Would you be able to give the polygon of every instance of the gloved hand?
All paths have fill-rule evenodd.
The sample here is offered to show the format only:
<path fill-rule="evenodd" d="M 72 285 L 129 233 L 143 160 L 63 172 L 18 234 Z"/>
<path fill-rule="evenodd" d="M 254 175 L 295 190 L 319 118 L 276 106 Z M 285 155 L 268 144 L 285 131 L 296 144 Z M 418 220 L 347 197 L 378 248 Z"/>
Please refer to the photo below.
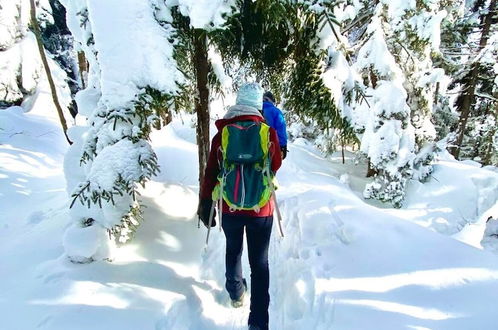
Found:
<path fill-rule="evenodd" d="M 207 229 L 209 225 L 209 218 L 210 212 L 213 202 L 211 199 L 202 199 L 199 204 L 197 212 L 197 214 Z M 213 211 L 213 218 L 211 223 L 211 227 L 215 227 L 216 225 L 216 207 Z"/>
<path fill-rule="evenodd" d="M 288 150 L 286 146 L 281 146 L 280 149 L 281 149 L 282 159 L 285 159 L 287 155 Z"/>

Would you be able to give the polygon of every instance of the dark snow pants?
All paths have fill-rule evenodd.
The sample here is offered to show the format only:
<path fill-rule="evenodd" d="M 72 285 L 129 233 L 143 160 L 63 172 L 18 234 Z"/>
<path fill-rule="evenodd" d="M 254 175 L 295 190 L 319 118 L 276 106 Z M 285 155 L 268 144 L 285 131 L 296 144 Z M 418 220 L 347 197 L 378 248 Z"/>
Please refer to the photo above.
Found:
<path fill-rule="evenodd" d="M 237 299 L 241 296 L 245 289 L 243 280 L 241 258 L 243 247 L 244 228 L 245 228 L 247 237 L 248 256 L 251 272 L 251 293 L 250 312 L 248 324 L 258 325 L 262 329 L 268 329 L 268 325 L 269 317 L 268 310 L 270 298 L 269 293 L 269 281 L 268 250 L 273 220 L 273 216 L 265 217 L 236 216 L 224 214 L 223 217 L 222 225 L 226 238 L 226 287 L 231 299 Z"/>

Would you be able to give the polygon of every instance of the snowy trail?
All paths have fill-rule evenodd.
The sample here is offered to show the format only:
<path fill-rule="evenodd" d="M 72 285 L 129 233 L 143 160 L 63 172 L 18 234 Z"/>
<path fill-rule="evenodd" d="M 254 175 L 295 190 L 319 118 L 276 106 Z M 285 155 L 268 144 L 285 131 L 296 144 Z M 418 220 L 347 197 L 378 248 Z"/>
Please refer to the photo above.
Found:
<path fill-rule="evenodd" d="M 495 291 L 498 287 L 498 264 L 495 257 L 471 248 L 446 236 L 440 235 L 411 223 L 404 222 L 364 203 L 353 192 L 330 173 L 332 165 L 303 156 L 310 149 L 296 144 L 291 149 L 290 155 L 299 155 L 288 160 L 293 165 L 283 169 L 280 177 L 282 188 L 279 195 L 284 213 L 286 238 L 272 244 L 272 281 L 274 288 L 271 315 L 273 325 L 278 329 L 298 329 L 312 325 L 312 329 L 327 329 L 333 326 L 339 329 L 360 329 L 369 328 L 373 322 L 382 322 L 382 329 L 423 328 L 439 329 L 472 328 L 479 324 L 478 328 L 489 329 L 495 324 L 484 317 L 493 311 L 491 296 L 470 294 L 474 289 Z M 301 187 L 301 192 L 296 195 L 296 189 L 285 189 L 293 185 Z M 301 182 L 300 176 L 302 172 L 307 173 Z M 325 168 L 318 168 L 321 162 Z M 405 260 L 410 260 L 408 268 Z"/>
<path fill-rule="evenodd" d="M 26 132 L 0 147 L 0 156 L 9 161 L 0 174 L 7 184 L 0 187 L 4 220 L 0 224 L 0 278 L 0 314 L 6 329 L 131 329 L 246 329 L 249 296 L 243 309 L 231 309 L 224 285 L 224 235 L 217 227 L 213 229 L 208 250 L 204 250 L 205 228 L 198 229 L 195 214 L 197 202 L 197 154 L 193 129 L 177 121 L 153 135 L 153 143 L 162 168 L 160 175 L 147 185 L 142 194 L 145 210 L 145 220 L 133 241 L 117 250 L 113 262 L 101 261 L 86 265 L 71 264 L 62 257 L 62 235 L 67 224 L 67 197 L 64 191 L 65 182 L 62 173 L 62 157 L 65 146 L 52 145 L 50 140 L 31 139 L 32 133 L 40 130 L 40 121 L 33 119 L 31 128 L 25 121 Z M 339 165 L 325 159 L 314 149 L 302 141 L 290 145 L 290 152 L 278 176 L 280 188 L 277 192 L 284 220 L 285 239 L 280 239 L 275 222 L 270 248 L 271 288 L 270 321 L 271 329 L 433 329 L 494 329 L 495 294 L 498 290 L 498 257 L 416 224 L 424 219 L 420 213 L 412 220 L 413 209 L 394 210 L 369 206 L 338 177 L 353 164 Z M 474 173 L 475 180 L 492 188 L 496 178 L 479 169 L 462 166 L 451 170 L 442 162 L 436 173 L 442 185 L 451 185 L 450 179 L 459 173 Z M 11 158 L 13 148 L 37 156 L 29 164 L 21 157 Z M 249 280 L 247 254 L 243 253 L 243 272 Z M 424 187 L 435 188 L 434 183 L 416 187 L 422 200 Z M 49 131 L 57 127 L 57 123 L 45 124 Z M 351 181 L 353 186 L 358 179 L 352 176 L 355 170 L 351 167 Z M 412 198 L 410 206 L 415 208 L 419 200 Z M 42 178 L 37 171 L 51 174 Z M 489 201 L 482 200 L 481 206 L 489 205 Z M 475 187 L 468 193 L 476 195 Z M 31 195 L 24 194 L 29 187 Z"/>

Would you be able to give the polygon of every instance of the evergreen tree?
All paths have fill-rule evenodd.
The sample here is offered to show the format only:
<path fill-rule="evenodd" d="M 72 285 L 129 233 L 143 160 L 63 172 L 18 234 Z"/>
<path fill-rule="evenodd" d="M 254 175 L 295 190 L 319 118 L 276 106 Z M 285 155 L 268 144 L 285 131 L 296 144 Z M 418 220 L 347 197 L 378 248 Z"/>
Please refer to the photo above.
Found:
<path fill-rule="evenodd" d="M 498 27 L 496 23 L 498 19 L 497 10 L 497 0 L 484 1 L 480 0 L 470 2 L 470 17 L 466 21 L 465 27 L 470 45 L 468 49 L 470 55 L 461 67 L 454 82 L 461 89 L 455 104 L 460 116 L 457 129 L 456 146 L 451 151 L 456 158 L 462 157 L 477 157 L 487 159 L 485 155 L 479 156 L 479 148 L 467 147 L 464 140 L 466 134 L 474 128 L 468 127 L 469 119 L 474 117 L 478 118 L 489 107 L 496 109 L 497 103 L 494 93 L 496 89 L 495 73 L 493 67 L 496 63 L 498 42 L 496 35 Z M 488 133 L 477 140 L 489 140 Z M 470 139 L 466 142 L 474 143 L 476 139 Z"/>
<path fill-rule="evenodd" d="M 66 232 L 64 242 L 66 252 L 73 261 L 86 262 L 108 256 L 109 242 L 102 233 L 107 232 L 118 242 L 125 242 L 131 238 L 141 219 L 141 206 L 137 196 L 137 186 L 142 185 L 159 171 L 156 156 L 148 141 L 152 126 L 159 128 L 169 120 L 166 114 L 179 109 L 191 111 L 193 104 L 198 115 L 198 136 L 200 168 L 201 172 L 206 161 L 209 148 L 209 80 L 212 73 L 207 57 L 207 32 L 223 23 L 223 16 L 231 10 L 225 0 L 212 5 L 213 16 L 205 21 L 206 14 L 198 15 L 197 10 L 206 8 L 204 3 L 196 4 L 179 3 L 169 4 L 159 0 L 133 3 L 127 10 L 139 10 L 142 17 L 148 20 L 144 27 L 146 32 L 153 31 L 156 45 L 148 42 L 139 51 L 151 57 L 151 62 L 159 65 L 150 76 L 137 72 L 141 76 L 142 84 L 121 85 L 120 88 L 131 89 L 129 93 L 115 95 L 116 89 L 109 90 L 109 85 L 119 85 L 121 81 L 107 81 L 103 74 L 119 70 L 118 64 L 108 60 L 110 55 L 114 61 L 114 53 L 107 54 L 101 50 L 107 45 L 95 43 L 96 38 L 105 38 L 111 31 L 96 29 L 92 26 L 102 18 L 98 10 L 108 9 L 109 3 L 97 3 L 85 0 L 74 2 L 66 0 L 64 4 L 68 12 L 71 31 L 89 63 L 88 81 L 85 89 L 79 92 L 77 97 L 80 114 L 87 118 L 87 126 L 75 127 L 71 132 L 76 142 L 66 157 L 66 175 L 72 198 L 71 209 L 74 224 Z M 98 247 L 84 253 L 76 248 L 76 242 L 87 232 L 91 232 Z M 135 40 L 120 40 L 124 45 Z M 116 29 L 126 28 L 117 24 Z"/>
<path fill-rule="evenodd" d="M 28 53 L 37 52 L 35 36 L 28 29 L 29 19 L 29 3 L 21 0 L 0 0 L 0 20 L 2 31 L 0 34 L 0 107 L 8 107 L 12 105 L 20 105 L 26 98 L 34 93 L 42 72 L 41 61 L 37 58 L 30 58 L 23 56 L 23 52 Z"/>
<path fill-rule="evenodd" d="M 175 55 L 179 68 L 185 75 L 186 80 L 181 94 L 177 99 L 182 101 L 181 107 L 188 111 L 193 108 L 197 116 L 196 135 L 198 148 L 199 170 L 199 182 L 202 182 L 204 172 L 207 162 L 209 154 L 210 140 L 209 128 L 210 122 L 209 105 L 211 91 L 215 90 L 220 92 L 220 84 L 218 79 L 209 60 L 208 52 L 211 42 L 212 36 L 220 28 L 220 24 L 215 25 L 213 21 L 201 22 L 194 21 L 189 17 L 190 11 L 196 10 L 194 6 L 188 9 L 176 5 L 171 7 L 173 19 L 172 25 L 176 30 L 176 36 L 177 43 L 175 47 Z M 231 12 L 227 11 L 221 16 L 225 17 Z M 220 20 L 224 23 L 224 18 Z"/>
<path fill-rule="evenodd" d="M 361 150 L 367 155 L 370 167 L 375 176 L 373 183 L 366 186 L 364 197 L 389 201 L 399 208 L 403 199 L 407 180 L 412 179 L 425 180 L 432 171 L 431 163 L 436 146 L 435 141 L 435 130 L 431 122 L 433 110 L 434 94 L 437 88 L 437 83 L 444 75 L 441 69 L 433 69 L 431 54 L 439 48 L 439 23 L 446 13 L 440 10 L 435 2 L 428 3 L 424 2 L 408 3 L 398 1 L 374 3 L 351 1 L 344 4 L 337 13 L 341 14 L 344 30 L 353 43 L 351 47 L 360 46 L 354 67 L 360 70 L 362 81 L 349 84 L 345 91 L 356 91 L 351 86 L 364 84 L 366 88 L 365 94 L 373 96 L 368 110 L 363 103 L 353 102 L 353 125 L 362 136 Z M 348 96 L 350 102 L 356 99 Z"/>
<path fill-rule="evenodd" d="M 74 261 L 84 262 L 107 257 L 110 244 L 107 233 L 118 242 L 124 242 L 130 239 L 141 220 L 141 206 L 137 196 L 138 185 L 142 185 L 159 171 L 156 154 L 151 148 L 148 140 L 152 125 L 160 126 L 163 113 L 173 108 L 175 91 L 159 83 L 157 77 L 150 77 L 147 85 L 121 86 L 121 88 L 129 88 L 134 92 L 117 96 L 108 93 L 102 83 L 111 84 L 121 82 L 107 81 L 101 76 L 103 72 L 115 70 L 112 62 L 106 62 L 111 67 L 103 67 L 99 61 L 106 59 L 96 42 L 93 22 L 98 21 L 99 13 L 95 7 L 91 12 L 86 0 L 76 2 L 68 1 L 63 2 L 68 14 L 68 22 L 76 42 L 90 64 L 86 88 L 78 93 L 77 98 L 80 115 L 87 118 L 87 125 L 73 127 L 69 132 L 75 142 L 68 152 L 65 162 L 65 173 L 72 199 L 71 210 L 73 225 L 66 231 L 64 242 L 67 255 Z M 161 53 L 153 53 L 156 48 L 146 55 L 164 61 L 163 73 L 173 81 L 182 82 L 182 75 L 176 69 L 172 51 L 174 39 L 169 10 L 162 2 L 151 1 L 146 3 L 135 3 L 137 9 L 150 18 L 146 26 L 165 32 L 154 39 L 162 45 Z M 87 237 L 91 231 L 95 244 L 89 247 L 89 251 L 81 251 L 77 246 L 81 237 Z M 162 51 L 170 56 L 164 59 Z M 124 28 L 118 24 L 115 28 Z M 100 29 L 100 33 L 109 32 Z"/>
<path fill-rule="evenodd" d="M 267 88 L 272 90 L 277 97 L 284 100 L 284 107 L 292 113 L 287 116 L 288 123 L 293 124 L 293 118 L 298 118 L 302 124 L 308 118 L 308 123 L 323 133 L 320 145 L 324 151 L 331 151 L 337 141 L 352 141 L 356 138 L 347 119 L 342 116 L 335 102 L 331 91 L 325 84 L 323 80 L 328 49 L 322 47 L 321 33 L 324 26 L 330 31 L 330 25 L 334 19 L 329 13 L 334 5 L 328 1 L 249 1 L 238 1 L 236 13 L 227 19 L 224 30 L 220 30 L 214 39 L 220 50 L 229 72 L 233 72 L 233 67 L 243 65 L 246 69 L 246 76 L 254 76 Z"/>

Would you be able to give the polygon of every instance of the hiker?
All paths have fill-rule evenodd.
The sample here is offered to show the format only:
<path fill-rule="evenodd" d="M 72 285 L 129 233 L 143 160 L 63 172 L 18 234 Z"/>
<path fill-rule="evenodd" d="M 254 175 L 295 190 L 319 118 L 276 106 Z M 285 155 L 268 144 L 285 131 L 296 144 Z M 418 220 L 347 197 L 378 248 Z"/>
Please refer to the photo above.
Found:
<path fill-rule="evenodd" d="M 260 112 L 262 105 L 263 89 L 256 83 L 242 85 L 238 92 L 235 105 L 230 107 L 224 118 L 216 121 L 218 131 L 212 140 L 211 149 L 200 192 L 201 199 L 198 210 L 199 219 L 208 227 L 211 208 L 218 197 L 213 198 L 213 190 L 220 189 L 220 183 L 226 189 L 232 189 L 236 198 L 242 189 L 242 200 L 248 201 L 256 200 L 257 205 L 249 209 L 241 207 L 238 201 L 223 197 L 223 201 L 221 225 L 226 238 L 226 270 L 225 274 L 226 282 L 225 287 L 229 294 L 233 308 L 242 306 L 247 285 L 242 273 L 241 257 L 243 246 L 244 228 L 247 238 L 248 255 L 251 272 L 251 288 L 250 313 L 248 321 L 249 329 L 268 329 L 269 316 L 268 312 L 269 300 L 269 281 L 268 250 L 273 220 L 274 203 L 272 195 L 257 196 L 257 189 L 250 188 L 257 184 L 265 184 L 260 176 L 263 171 L 250 164 L 234 164 L 232 171 L 227 173 L 225 177 L 221 182 L 219 178 L 226 168 L 221 168 L 232 152 L 238 152 L 244 156 L 248 155 L 251 146 L 262 149 L 265 144 L 268 150 L 266 160 L 268 172 L 274 175 L 281 165 L 278 137 L 276 131 L 264 123 L 264 119 Z M 248 132 L 249 128 L 257 130 L 252 141 L 247 141 L 240 143 L 236 141 L 237 133 L 241 128 L 244 132 Z M 236 145 L 240 150 L 233 151 L 229 145 Z M 266 143 L 262 143 L 264 135 L 259 132 L 266 132 Z M 211 227 L 217 225 L 213 218 Z M 241 183 L 234 188 L 229 185 Z M 223 150 L 225 143 L 227 151 Z"/>
<path fill-rule="evenodd" d="M 286 123 L 283 115 L 280 109 L 275 106 L 276 101 L 274 96 L 269 90 L 263 94 L 263 115 L 268 125 L 276 130 L 279 139 L 280 145 L 280 149 L 282 153 L 282 158 L 285 159 L 288 151 L 287 146 L 287 140 Z"/>

